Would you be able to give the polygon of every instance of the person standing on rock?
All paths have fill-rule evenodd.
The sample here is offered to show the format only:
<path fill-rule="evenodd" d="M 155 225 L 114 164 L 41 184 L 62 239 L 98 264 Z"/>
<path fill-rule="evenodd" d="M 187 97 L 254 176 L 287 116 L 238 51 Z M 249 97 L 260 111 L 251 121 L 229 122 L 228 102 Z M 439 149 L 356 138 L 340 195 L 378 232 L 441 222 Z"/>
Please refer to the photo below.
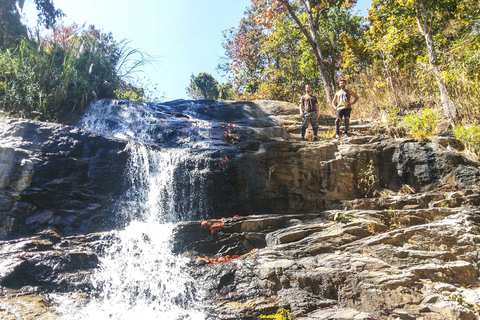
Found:
<path fill-rule="evenodd" d="M 304 141 L 307 128 L 310 121 L 314 134 L 314 141 L 318 140 L 317 136 L 318 132 L 318 123 L 319 111 L 317 98 L 312 94 L 312 88 L 308 83 L 305 87 L 306 94 L 300 98 L 300 103 L 299 107 L 302 118 L 302 124 L 301 131 L 302 141 Z"/>
<path fill-rule="evenodd" d="M 351 90 L 346 88 L 346 81 L 343 77 L 339 80 L 340 90 L 336 92 L 335 96 L 332 102 L 332 106 L 336 111 L 336 119 L 335 123 L 336 127 L 336 138 L 340 138 L 340 125 L 343 117 L 345 120 L 345 136 L 348 136 L 349 128 L 349 124 L 352 107 L 360 98 Z M 353 102 L 349 102 L 353 96 Z"/>

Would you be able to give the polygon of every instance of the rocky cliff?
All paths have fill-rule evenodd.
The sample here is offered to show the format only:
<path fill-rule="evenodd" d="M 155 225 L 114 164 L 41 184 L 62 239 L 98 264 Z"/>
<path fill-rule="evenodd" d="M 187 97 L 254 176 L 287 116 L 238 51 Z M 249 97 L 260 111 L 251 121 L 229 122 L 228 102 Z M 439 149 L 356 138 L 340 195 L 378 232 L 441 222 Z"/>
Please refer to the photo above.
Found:
<path fill-rule="evenodd" d="M 477 319 L 480 308 L 480 295 L 478 278 L 480 179 L 478 163 L 463 156 L 461 143 L 448 135 L 423 142 L 368 133 L 369 124 L 353 122 L 354 135 L 340 140 L 298 141 L 299 120 L 297 107 L 291 104 L 268 101 L 249 102 L 175 101 L 164 104 L 139 104 L 137 108 L 155 109 L 156 137 L 151 147 L 174 147 L 190 133 L 185 120 L 194 116 L 212 124 L 207 127 L 209 140 L 206 178 L 209 182 L 205 195 L 209 204 L 208 215 L 203 220 L 182 222 L 177 225 L 173 241 L 173 252 L 191 258 L 190 272 L 205 292 L 207 318 L 212 319 L 258 319 L 261 314 L 272 315 L 282 306 L 298 319 Z M 82 296 L 87 300 L 91 289 L 89 278 L 100 266 L 99 257 L 116 235 L 108 231 L 119 227 L 114 204 L 127 186 L 123 175 L 128 158 L 125 140 L 102 136 L 81 128 L 6 118 L 2 118 L 0 124 L 0 205 L 1 243 L 0 284 L 3 289 L 0 312 L 3 318 L 53 319 L 58 316 L 51 293 L 83 292 Z M 330 130 L 333 118 L 323 115 L 320 122 L 322 130 Z M 108 126 L 121 126 L 121 118 L 109 118 Z M 115 112 L 122 114 L 122 102 L 117 102 Z"/>
<path fill-rule="evenodd" d="M 126 143 L 118 140 L 106 139 L 97 134 L 74 127 L 9 118 L 0 118 L 0 238 L 5 239 L 30 235 L 46 229 L 51 229 L 63 235 L 78 234 L 104 230 L 109 207 L 124 190 L 123 174 L 127 158 L 125 150 Z"/>

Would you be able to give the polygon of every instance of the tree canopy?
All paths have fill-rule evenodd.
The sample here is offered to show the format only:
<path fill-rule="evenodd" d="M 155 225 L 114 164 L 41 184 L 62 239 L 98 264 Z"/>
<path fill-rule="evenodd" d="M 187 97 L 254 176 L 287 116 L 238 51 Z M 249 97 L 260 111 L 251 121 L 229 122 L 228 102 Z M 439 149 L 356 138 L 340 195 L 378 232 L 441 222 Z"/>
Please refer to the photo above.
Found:
<path fill-rule="evenodd" d="M 273 99 L 296 102 L 301 94 L 301 89 L 306 83 L 310 83 L 325 105 L 330 101 L 339 75 L 345 76 L 361 96 L 361 105 L 380 110 L 376 114 L 385 114 L 394 108 L 406 110 L 416 106 L 439 107 L 445 118 L 455 122 L 460 120 L 476 122 L 480 119 L 480 111 L 476 106 L 480 101 L 478 86 L 480 75 L 479 51 L 480 37 L 480 2 L 472 0 L 373 0 L 367 18 L 356 15 L 352 10 L 355 1 L 313 0 L 253 0 L 237 27 L 224 32 L 224 46 L 228 62 L 219 67 L 230 75 L 232 86 L 239 99 Z"/>
<path fill-rule="evenodd" d="M 16 0 L 0 0 L 0 47 L 9 47 L 19 43 L 21 36 L 27 36 L 27 28 L 21 23 L 23 5 L 25 0 L 18 1 Z M 59 18 L 63 17 L 64 15 L 61 10 L 55 9 L 53 2 L 50 0 L 34 0 L 38 14 L 38 18 L 39 24 L 49 29 L 53 27 Z"/>
<path fill-rule="evenodd" d="M 191 98 L 196 99 L 229 99 L 232 95 L 232 88 L 230 83 L 222 84 L 218 83 L 211 74 L 204 72 L 200 72 L 197 76 L 191 75 L 190 80 L 190 85 L 186 89 L 187 93 Z"/>

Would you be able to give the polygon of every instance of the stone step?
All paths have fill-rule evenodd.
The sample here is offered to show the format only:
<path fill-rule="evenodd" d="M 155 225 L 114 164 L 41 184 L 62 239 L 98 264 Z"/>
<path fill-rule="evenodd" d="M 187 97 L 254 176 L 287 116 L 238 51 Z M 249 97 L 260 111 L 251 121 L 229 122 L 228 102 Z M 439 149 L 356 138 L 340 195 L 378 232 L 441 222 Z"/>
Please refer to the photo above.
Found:
<path fill-rule="evenodd" d="M 465 205 L 476 206 L 480 204 L 480 190 L 476 189 L 467 189 L 462 191 L 417 193 L 411 194 L 403 194 L 379 197 L 375 198 L 365 198 L 343 201 L 340 207 L 344 210 L 391 210 L 414 209 L 422 209 L 440 207 L 456 208 Z M 404 186 L 403 190 L 408 190 L 409 186 Z"/>
<path fill-rule="evenodd" d="M 373 128 L 373 127 L 375 127 L 370 124 L 362 124 L 364 123 L 352 124 L 351 122 L 350 126 L 350 130 L 353 131 L 367 131 Z M 294 124 L 296 125 L 285 126 L 286 131 L 290 134 L 300 134 L 301 132 L 301 124 Z M 335 129 L 335 124 L 331 125 L 319 125 L 318 130 L 319 132 L 323 132 L 334 131 Z M 310 125 L 307 130 L 307 134 L 312 133 L 313 133 L 313 130 Z M 344 127 L 343 122 L 339 130 L 343 131 Z"/>

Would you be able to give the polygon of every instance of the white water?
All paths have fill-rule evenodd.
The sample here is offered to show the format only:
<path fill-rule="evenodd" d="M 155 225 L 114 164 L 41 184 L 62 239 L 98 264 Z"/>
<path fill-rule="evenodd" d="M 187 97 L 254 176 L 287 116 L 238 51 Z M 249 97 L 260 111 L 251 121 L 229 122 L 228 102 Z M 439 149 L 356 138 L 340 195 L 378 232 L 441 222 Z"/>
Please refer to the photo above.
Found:
<path fill-rule="evenodd" d="M 208 145 L 208 139 L 184 139 L 182 148 L 161 149 L 147 145 L 154 140 L 149 134 L 149 128 L 159 125 L 154 114 L 134 106 L 122 106 L 121 117 L 111 131 L 106 130 L 106 119 L 113 117 L 108 108 L 92 108 L 84 121 L 84 128 L 128 141 L 129 160 L 125 176 L 130 187 L 126 192 L 124 198 L 116 207 L 116 213 L 123 221 L 125 228 L 114 233 L 115 239 L 100 259 L 101 267 L 94 275 L 93 280 L 94 291 L 91 298 L 82 303 L 81 293 L 68 299 L 60 296 L 56 297 L 60 305 L 58 309 L 66 320 L 96 319 L 160 319 L 165 320 L 188 319 L 204 319 L 201 302 L 203 296 L 200 288 L 196 288 L 194 281 L 186 271 L 186 259 L 172 254 L 170 239 L 176 222 L 205 216 L 207 208 L 202 191 L 208 186 L 204 175 L 208 172 L 205 155 L 190 152 L 194 148 Z M 200 132 L 208 123 L 194 119 L 190 121 L 193 130 Z"/>
<path fill-rule="evenodd" d="M 181 113 L 181 118 L 172 114 L 179 114 L 169 107 L 159 108 L 155 108 L 156 104 L 140 103 L 132 103 L 114 100 L 110 101 L 101 100 L 91 104 L 88 112 L 83 118 L 81 125 L 91 131 L 100 133 L 105 136 L 147 144 L 152 144 L 164 142 L 172 132 L 176 130 L 179 134 L 175 142 L 184 147 L 195 149 L 207 148 L 210 146 L 209 135 L 209 130 L 212 126 L 211 122 L 199 119 L 198 115 L 193 109 L 193 103 Z"/>

